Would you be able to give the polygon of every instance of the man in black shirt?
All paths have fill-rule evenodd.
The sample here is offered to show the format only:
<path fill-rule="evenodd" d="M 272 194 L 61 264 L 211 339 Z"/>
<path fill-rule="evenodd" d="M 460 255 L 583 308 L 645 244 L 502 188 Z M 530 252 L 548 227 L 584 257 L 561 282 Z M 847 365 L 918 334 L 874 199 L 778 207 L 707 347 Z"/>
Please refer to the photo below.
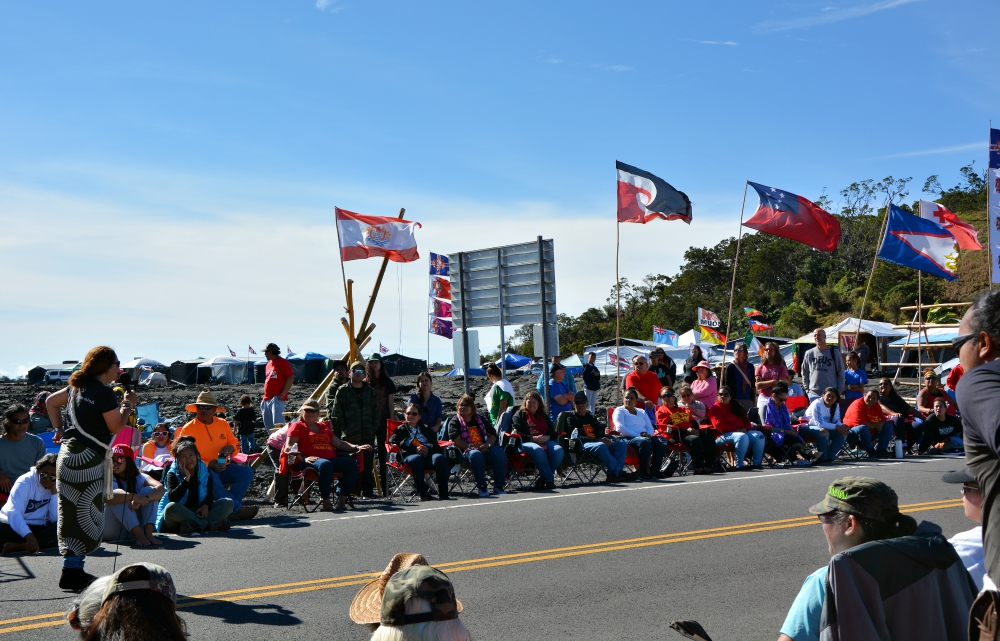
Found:
<path fill-rule="evenodd" d="M 996 503 L 1000 492 L 1000 289 L 983 294 L 975 301 L 962 318 L 957 337 L 951 340 L 965 372 L 957 387 L 957 397 L 964 424 L 965 448 L 967 466 L 979 485 L 983 498 L 983 526 L 984 556 L 988 574 L 992 577 L 1000 577 L 1000 506 Z"/>
<path fill-rule="evenodd" d="M 583 449 L 599 460 L 604 466 L 608 482 L 615 483 L 621 480 L 637 480 L 631 475 L 627 475 L 623 472 L 627 451 L 627 442 L 614 440 L 607 437 L 605 428 L 587 408 L 588 399 L 584 392 L 579 392 L 574 396 L 574 412 L 565 411 L 558 415 L 556 425 L 556 433 L 565 432 L 570 438 L 576 429 L 577 437 L 583 445 Z"/>
<path fill-rule="evenodd" d="M 662 348 L 657 348 L 651 352 L 649 357 L 650 363 L 649 369 L 658 377 L 662 386 L 672 387 L 676 378 L 676 364 L 666 354 Z"/>
<path fill-rule="evenodd" d="M 920 446 L 920 451 L 929 454 L 935 454 L 945 451 L 962 451 L 964 447 L 962 436 L 962 422 L 958 417 L 947 414 L 948 404 L 944 399 L 939 397 L 933 401 L 933 414 L 922 423 L 924 431 Z"/>

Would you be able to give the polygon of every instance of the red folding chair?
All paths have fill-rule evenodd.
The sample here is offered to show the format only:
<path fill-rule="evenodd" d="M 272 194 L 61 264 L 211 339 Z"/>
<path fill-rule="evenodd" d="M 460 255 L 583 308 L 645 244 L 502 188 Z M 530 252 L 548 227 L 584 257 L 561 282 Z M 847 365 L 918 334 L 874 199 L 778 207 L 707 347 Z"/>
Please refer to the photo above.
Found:
<path fill-rule="evenodd" d="M 628 445 L 625 464 L 625 470 L 634 473 L 638 473 L 639 469 L 639 460 L 638 451 L 630 445 Z M 608 423 L 608 428 L 606 431 L 607 434 L 620 436 L 620 432 L 614 429 L 613 417 L 613 413 L 616 408 L 612 407 L 607 407 Z"/>
<path fill-rule="evenodd" d="M 391 499 L 398 496 L 408 503 L 413 501 L 417 495 L 417 489 L 412 477 L 412 471 L 409 465 L 403 464 L 401 448 L 389 442 L 391 437 L 399 426 L 403 425 L 403 421 L 387 419 L 387 427 L 385 445 L 387 464 L 387 487 L 385 488 L 386 496 Z M 437 494 L 436 484 L 427 482 L 427 478 L 432 470 L 425 470 L 425 482 L 430 494 Z"/>

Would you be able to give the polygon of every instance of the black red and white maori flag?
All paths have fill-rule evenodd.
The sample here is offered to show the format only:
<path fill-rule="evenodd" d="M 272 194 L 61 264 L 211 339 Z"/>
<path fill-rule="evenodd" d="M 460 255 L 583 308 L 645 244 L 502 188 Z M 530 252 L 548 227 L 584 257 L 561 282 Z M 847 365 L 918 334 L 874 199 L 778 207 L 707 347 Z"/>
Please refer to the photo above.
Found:
<path fill-rule="evenodd" d="M 618 222 L 645 223 L 656 218 L 668 220 L 682 220 L 690 225 L 692 215 L 692 205 L 687 195 L 677 190 L 660 178 L 650 173 L 616 160 L 617 182 Z"/>

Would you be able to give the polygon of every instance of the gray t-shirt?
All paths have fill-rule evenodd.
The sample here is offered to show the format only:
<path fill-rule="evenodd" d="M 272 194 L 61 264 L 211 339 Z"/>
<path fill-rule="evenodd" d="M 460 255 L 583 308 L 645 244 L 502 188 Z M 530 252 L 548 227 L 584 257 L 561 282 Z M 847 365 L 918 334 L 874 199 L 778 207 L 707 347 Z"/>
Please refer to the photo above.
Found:
<path fill-rule="evenodd" d="M 1000 576 L 1000 508 L 996 502 L 1000 492 L 1000 359 L 968 370 L 958 383 L 956 393 L 965 433 L 966 465 L 980 486 L 983 498 L 983 510 L 982 519 L 984 550 L 987 573 L 992 577 Z"/>
<path fill-rule="evenodd" d="M 0 438 L 0 470 L 13 482 L 20 476 L 26 473 L 35 465 L 36 461 L 43 457 L 46 452 L 45 443 L 37 436 L 27 432 L 20 441 L 12 441 L 5 438 Z"/>
<path fill-rule="evenodd" d="M 827 387 L 833 387 L 839 391 L 844 389 L 844 380 L 845 370 L 838 350 L 831 345 L 825 350 L 821 351 L 816 346 L 805 353 L 802 365 L 802 373 L 804 385 L 807 394 L 814 396 L 821 396 Z"/>

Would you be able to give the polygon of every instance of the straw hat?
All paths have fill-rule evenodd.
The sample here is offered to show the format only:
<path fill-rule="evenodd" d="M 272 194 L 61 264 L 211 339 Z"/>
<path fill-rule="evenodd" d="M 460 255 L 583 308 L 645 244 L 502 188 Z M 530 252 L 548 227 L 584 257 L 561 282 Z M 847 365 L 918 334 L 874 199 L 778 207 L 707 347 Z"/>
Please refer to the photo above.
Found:
<path fill-rule="evenodd" d="M 219 404 L 212 393 L 208 391 L 203 391 L 199 393 L 195 402 L 185 406 L 185 410 L 193 413 L 197 412 L 197 405 L 215 405 L 217 412 L 226 412 L 225 408 L 220 405 Z"/>
<path fill-rule="evenodd" d="M 421 554 L 407 553 L 400 553 L 395 555 L 389 564 L 379 577 L 362 587 L 352 602 L 350 608 L 350 617 L 357 624 L 371 624 L 380 623 L 382 599 L 386 584 L 393 575 L 401 570 L 417 565 L 430 565 Z M 457 604 L 458 612 L 462 612 L 463 606 L 459 600 Z"/>

